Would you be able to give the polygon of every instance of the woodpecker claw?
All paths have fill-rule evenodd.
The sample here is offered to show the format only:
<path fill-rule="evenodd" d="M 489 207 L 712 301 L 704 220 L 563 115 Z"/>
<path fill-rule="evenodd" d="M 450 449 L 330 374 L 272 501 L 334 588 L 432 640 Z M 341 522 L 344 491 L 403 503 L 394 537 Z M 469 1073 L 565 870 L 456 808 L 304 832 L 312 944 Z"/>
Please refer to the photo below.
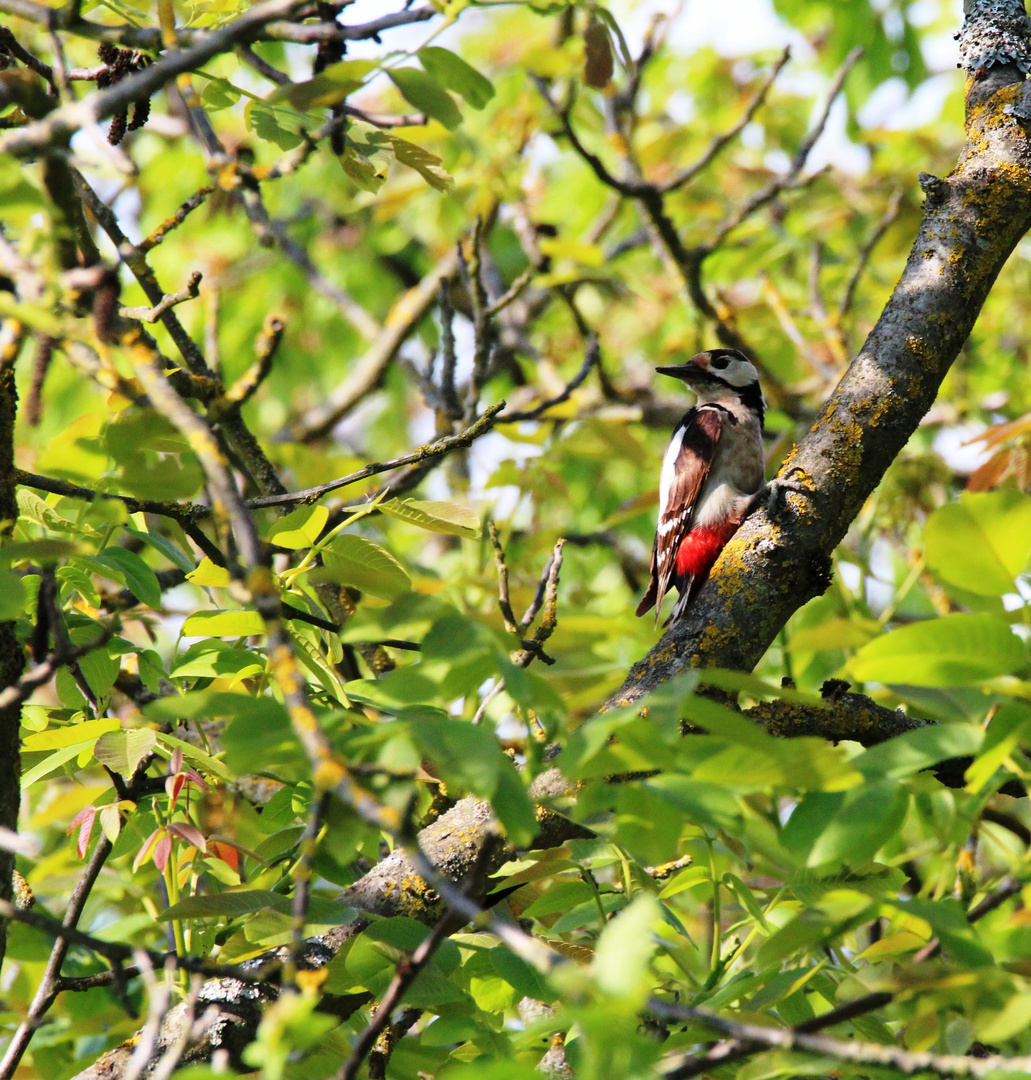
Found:
<path fill-rule="evenodd" d="M 797 466 L 793 466 L 782 476 L 776 477 L 766 485 L 765 492 L 767 496 L 766 513 L 768 518 L 775 523 L 783 522 L 788 510 L 787 493 L 791 492 L 802 495 L 810 495 L 810 489 L 804 480 L 791 479 L 793 474 L 804 474 L 805 470 Z"/>

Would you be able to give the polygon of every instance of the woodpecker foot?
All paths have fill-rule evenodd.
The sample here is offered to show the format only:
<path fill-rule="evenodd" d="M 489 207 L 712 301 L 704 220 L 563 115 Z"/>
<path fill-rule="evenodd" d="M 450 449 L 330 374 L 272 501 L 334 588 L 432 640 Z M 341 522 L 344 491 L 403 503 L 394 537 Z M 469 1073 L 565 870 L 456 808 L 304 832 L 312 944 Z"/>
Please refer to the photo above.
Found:
<path fill-rule="evenodd" d="M 800 467 L 791 467 L 783 476 L 776 477 L 766 485 L 765 492 L 767 496 L 766 510 L 767 516 L 773 523 L 780 523 L 784 521 L 788 512 L 787 493 L 792 492 L 803 495 L 810 494 L 811 489 L 806 480 L 805 470 Z"/>

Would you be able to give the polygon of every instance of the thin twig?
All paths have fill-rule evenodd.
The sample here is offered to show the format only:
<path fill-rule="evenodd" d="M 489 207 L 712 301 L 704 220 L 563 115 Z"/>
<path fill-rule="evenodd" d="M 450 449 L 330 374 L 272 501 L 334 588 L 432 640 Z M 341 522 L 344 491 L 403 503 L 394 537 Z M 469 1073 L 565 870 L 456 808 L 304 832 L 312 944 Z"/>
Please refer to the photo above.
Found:
<path fill-rule="evenodd" d="M 77 130 L 89 127 L 124 110 L 130 105 L 147 98 L 180 75 L 198 69 L 215 56 L 232 50 L 237 42 L 251 39 L 271 22 L 283 18 L 304 5 L 308 0 L 264 0 L 246 10 L 219 30 L 206 33 L 197 43 L 179 51 L 169 52 L 160 60 L 137 71 L 109 88 L 96 91 L 79 101 L 71 101 L 54 110 L 42 119 L 0 135 L 0 151 L 18 157 L 31 157 L 46 149 L 66 144 Z"/>
<path fill-rule="evenodd" d="M 160 244 L 167 238 L 168 234 L 181 225 L 189 214 L 202 205 L 215 189 L 213 185 L 207 185 L 202 187 L 182 203 L 178 209 L 155 229 L 152 233 L 137 245 L 137 249 L 141 254 L 145 254 Z"/>
<path fill-rule="evenodd" d="M 752 120 L 764 103 L 777 77 L 790 59 L 791 51 L 790 46 L 786 46 L 770 73 L 755 93 L 737 124 L 723 134 L 716 137 L 702 156 L 694 163 L 665 184 L 657 185 L 659 191 L 665 194 L 683 187 L 709 166 L 728 144 L 735 139 Z"/>
<path fill-rule="evenodd" d="M 866 268 L 874 248 L 897 218 L 904 190 L 900 187 L 895 190 L 889 200 L 885 213 L 861 250 L 854 270 L 839 304 L 838 311 L 839 320 L 843 320 L 853 305 L 858 284 Z"/>
<path fill-rule="evenodd" d="M 0 1080 L 10 1080 L 43 1018 L 57 997 L 60 972 L 70 945 L 84 935 L 75 929 L 94 884 L 114 845 L 103 835 L 99 840 L 89 861 L 72 892 L 63 921 L 58 920 L 34 909 L 24 909 L 0 900 L 0 917 L 25 922 L 53 935 L 57 938 L 28 1011 L 11 1040 L 0 1064 Z"/>
<path fill-rule="evenodd" d="M 69 667 L 83 657 L 104 646 L 120 627 L 120 623 L 116 619 L 105 626 L 101 633 L 85 644 L 56 651 L 44 661 L 34 667 L 14 684 L 0 691 L 0 710 L 4 709 L 27 700 L 36 689 L 48 682 L 55 673 L 62 668 Z"/>
<path fill-rule="evenodd" d="M 399 962 L 392 980 L 380 1000 L 373 1018 L 355 1042 L 352 1053 L 336 1075 L 336 1080 L 354 1080 L 362 1063 L 390 1021 L 392 1012 L 407 989 L 430 960 L 437 949 L 447 936 L 464 921 L 464 916 L 456 921 L 456 914 L 449 908 L 436 924 L 431 932 L 419 945 L 412 954 Z"/>
<path fill-rule="evenodd" d="M 507 629 L 519 636 L 522 647 L 512 655 L 512 664 L 525 669 L 535 657 L 547 664 L 554 664 L 554 660 L 543 651 L 543 644 L 554 632 L 557 625 L 557 590 L 562 561 L 562 550 L 566 540 L 559 538 L 544 569 L 534 597 L 520 621 L 516 624 L 507 593 L 508 584 L 503 552 L 498 542 L 495 548 L 495 556 L 498 561 L 499 577 L 499 597 L 503 595 L 507 608 L 507 615 L 502 607 Z M 498 679 L 482 700 L 471 722 L 477 725 L 481 723 L 489 705 L 505 688 L 505 679 Z M 544 616 L 532 639 L 526 640 L 522 637 L 544 604 Z M 490 522 L 492 546 L 496 540 L 496 530 Z"/>
<path fill-rule="evenodd" d="M 539 272 L 539 267 L 535 265 L 530 265 L 514 279 L 510 287 L 500 296 L 490 304 L 486 311 L 488 317 L 493 318 L 518 299 Z"/>
<path fill-rule="evenodd" d="M 121 501 L 131 513 L 144 512 L 172 518 L 180 522 L 202 519 L 210 515 L 210 508 L 200 503 L 180 503 L 141 499 L 128 495 L 100 491 L 57 478 L 49 477 L 16 469 L 14 473 L 14 482 L 18 485 L 68 497 L 79 498 L 91 502 L 96 499 Z"/>
<path fill-rule="evenodd" d="M 290 76 L 276 68 L 257 54 L 249 44 L 237 44 L 236 49 L 237 55 L 247 64 L 269 81 L 277 85 L 285 85 L 291 82 Z"/>
<path fill-rule="evenodd" d="M 499 417 L 498 423 L 512 423 L 537 420 L 555 406 L 565 403 L 586 379 L 593 368 L 600 364 L 600 348 L 596 333 L 591 333 L 588 338 L 586 353 L 582 366 L 576 375 L 570 380 L 559 394 L 546 400 L 532 409 L 520 412 L 510 412 Z"/>
<path fill-rule="evenodd" d="M 1 0 L 0 10 L 44 28 L 57 27 L 83 38 L 114 43 L 131 48 L 156 51 L 164 46 L 161 29 L 126 24 L 106 25 L 81 18 L 74 3 L 58 9 L 28 0 Z M 321 24 L 317 26 L 278 19 L 253 32 L 243 35 L 247 41 L 283 41 L 304 44 L 316 43 L 324 37 L 345 41 L 377 39 L 385 30 L 428 20 L 439 14 L 438 8 L 427 6 L 415 8 L 406 5 L 405 9 L 361 24 L 331 27 Z M 176 44 L 182 49 L 209 40 L 213 32 L 202 28 L 177 27 L 174 32 Z M 340 10 L 346 6 L 346 0 L 334 0 L 333 6 Z"/>
<path fill-rule="evenodd" d="M 788 170 L 750 198 L 718 228 L 713 238 L 706 246 L 709 253 L 720 247 L 729 235 L 757 211 L 768 204 L 782 192 L 795 186 L 813 148 L 823 133 L 833 107 L 843 89 L 846 78 L 864 51 L 858 47 L 850 52 L 841 66 L 829 93 L 824 109 L 795 152 Z"/>
<path fill-rule="evenodd" d="M 266 318 L 262 331 L 256 342 L 255 349 L 257 356 L 255 363 L 229 388 L 221 398 L 212 403 L 212 412 L 217 413 L 230 408 L 239 409 L 251 398 L 271 372 L 272 364 L 281 342 L 285 328 L 285 321 L 277 315 L 271 315 Z"/>
<path fill-rule="evenodd" d="M 509 582 L 504 550 L 501 544 L 496 525 L 492 520 L 488 520 L 488 533 L 491 545 L 494 553 L 498 576 L 499 605 L 506 629 L 514 635 L 520 635 L 520 629 L 515 620 L 509 597 Z"/>
<path fill-rule="evenodd" d="M 289 985 L 295 983 L 298 964 L 304 948 L 304 932 L 307 921 L 309 903 L 313 861 L 318 849 L 318 841 L 331 800 L 330 791 L 324 791 L 311 803 L 308 820 L 298 845 L 297 857 L 290 873 L 295 883 L 291 915 L 293 924 L 291 945 L 288 957 L 284 965 L 283 982 Z"/>
<path fill-rule="evenodd" d="M 135 319 L 151 324 L 157 321 L 162 315 L 173 307 L 179 304 L 195 298 L 199 295 L 199 286 L 203 275 L 198 271 L 193 271 L 190 276 L 186 288 L 175 293 L 165 294 L 159 302 L 152 307 L 142 306 L 129 308 L 121 307 L 118 312 L 122 317 Z"/>
<path fill-rule="evenodd" d="M 478 438 L 490 431 L 496 422 L 496 418 L 505 405 L 503 400 L 486 409 L 474 423 L 464 430 L 417 449 L 399 458 L 384 463 L 372 463 L 357 471 L 319 486 L 283 495 L 258 497 L 247 502 L 249 508 L 311 503 L 334 490 L 360 481 L 374 475 L 414 463 L 441 457 L 456 449 L 469 446 Z"/>
<path fill-rule="evenodd" d="M 315 408 L 291 428 L 290 437 L 298 441 L 311 442 L 323 438 L 367 396 L 379 386 L 404 343 L 427 314 L 438 296 L 441 283 L 452 276 L 458 267 L 457 251 L 451 247 L 433 269 L 394 303 L 381 330 L 356 368 L 326 406 Z"/>
<path fill-rule="evenodd" d="M 763 1045 L 743 1038 L 735 1037 L 721 1042 L 702 1055 L 691 1059 L 678 1067 L 674 1074 L 677 1080 L 684 1080 L 707 1073 L 720 1065 L 743 1059 L 764 1049 Z M 871 1013 L 891 1003 L 893 995 L 887 992 L 874 992 L 863 996 L 800 1024 L 794 1030 L 804 1033 L 813 1033 Z M 1021 890 L 1015 878 L 1006 878 L 997 889 L 986 897 L 968 913 L 968 920 L 972 925 Z M 940 942 L 934 937 L 920 952 L 914 955 L 913 962 L 923 953 L 922 960 L 930 959 L 940 951 Z"/>
<path fill-rule="evenodd" d="M 483 278 L 483 218 L 477 218 L 470 243 L 468 260 L 460 244 L 458 248 L 458 264 L 471 303 L 473 330 L 473 366 L 466 395 L 465 418 L 468 425 L 476 414 L 480 393 L 488 378 L 495 335 L 488 312 L 489 300 Z"/>
<path fill-rule="evenodd" d="M 896 1046 L 839 1039 L 832 1036 L 804 1032 L 798 1028 L 783 1029 L 730 1020 L 702 1010 L 652 1000 L 648 1007 L 650 1012 L 669 1022 L 694 1022 L 733 1038 L 769 1047 L 803 1051 L 834 1059 L 866 1065 L 893 1068 L 905 1073 L 932 1072 L 941 1078 L 956 1077 L 982 1078 L 998 1071 L 1017 1073 L 1031 1071 L 1031 1056 L 1008 1058 L 998 1055 L 980 1058 L 909 1051 Z M 682 1080 L 697 1073 L 674 1068 L 664 1073 L 664 1080 Z"/>

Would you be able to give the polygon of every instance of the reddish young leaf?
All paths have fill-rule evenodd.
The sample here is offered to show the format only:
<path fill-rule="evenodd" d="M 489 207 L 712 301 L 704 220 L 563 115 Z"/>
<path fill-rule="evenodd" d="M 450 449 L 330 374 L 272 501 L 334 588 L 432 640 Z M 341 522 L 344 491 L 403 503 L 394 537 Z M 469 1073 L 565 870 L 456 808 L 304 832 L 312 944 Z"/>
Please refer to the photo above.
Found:
<path fill-rule="evenodd" d="M 96 807 L 91 804 L 80 811 L 71 822 L 67 830 L 68 835 L 78 826 L 79 830 L 76 846 L 77 853 L 80 858 L 84 857 L 88 848 L 90 836 L 97 812 Z"/>
<path fill-rule="evenodd" d="M 162 829 L 162 833 L 154 849 L 154 863 L 158 870 L 163 873 L 167 865 L 172 847 L 172 836 L 166 831 Z"/>
<path fill-rule="evenodd" d="M 236 848 L 229 844 L 222 841 L 214 840 L 209 840 L 207 844 L 207 854 L 216 857 L 227 864 L 234 872 L 238 872 L 239 862 L 239 853 Z"/>
<path fill-rule="evenodd" d="M 197 827 L 187 823 L 176 823 L 168 826 L 169 832 L 177 836 L 187 843 L 201 851 L 205 850 L 207 841 L 204 835 Z"/>
<path fill-rule="evenodd" d="M 160 838 L 164 833 L 163 827 L 158 827 L 148 836 L 134 860 L 133 865 L 134 872 L 149 858 Z"/>

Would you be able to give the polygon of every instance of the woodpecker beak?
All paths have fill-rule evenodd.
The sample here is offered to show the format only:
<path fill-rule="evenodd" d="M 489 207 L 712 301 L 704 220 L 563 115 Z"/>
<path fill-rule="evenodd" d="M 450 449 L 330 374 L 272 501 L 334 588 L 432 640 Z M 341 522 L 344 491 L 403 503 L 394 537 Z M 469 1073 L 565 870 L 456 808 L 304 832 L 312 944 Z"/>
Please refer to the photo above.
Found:
<path fill-rule="evenodd" d="M 655 370 L 659 373 L 688 382 L 700 377 L 704 378 L 708 373 L 705 367 L 694 358 L 682 364 L 656 367 Z"/>

